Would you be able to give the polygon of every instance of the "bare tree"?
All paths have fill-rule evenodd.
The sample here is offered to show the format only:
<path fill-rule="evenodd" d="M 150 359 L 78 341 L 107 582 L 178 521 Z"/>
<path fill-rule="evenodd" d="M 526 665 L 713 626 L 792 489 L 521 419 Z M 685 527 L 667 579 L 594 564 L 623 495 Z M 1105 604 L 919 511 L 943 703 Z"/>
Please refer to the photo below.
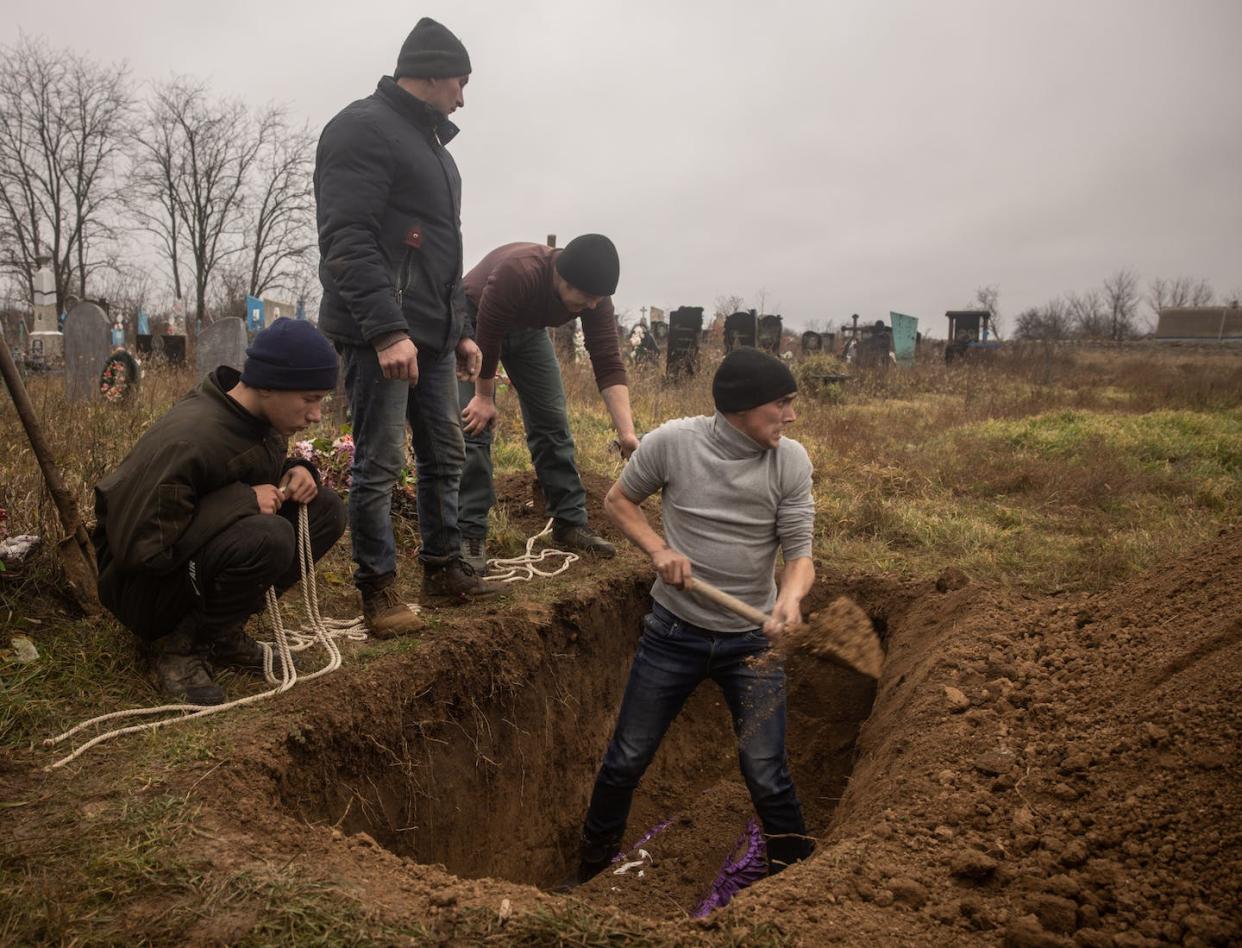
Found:
<path fill-rule="evenodd" d="M 115 236 L 108 216 L 119 203 L 123 184 L 116 168 L 132 116 L 133 101 L 127 67 L 123 64 L 102 64 L 72 51 L 52 49 L 44 40 L 22 37 L 15 46 L 0 50 L 0 242 L 8 248 L 0 267 L 19 278 L 31 296 L 38 257 L 50 257 L 59 308 L 71 292 L 84 297 L 90 275 L 106 263 L 106 242 Z"/>
<path fill-rule="evenodd" d="M 149 103 L 146 130 L 150 142 L 136 171 L 138 185 L 148 200 L 144 213 L 148 229 L 156 233 L 180 291 L 179 270 L 183 261 L 192 267 L 195 319 L 208 320 L 207 295 L 214 271 L 229 257 L 246 249 L 242 231 L 247 189 L 263 143 L 271 138 L 281 113 L 271 108 L 253 117 L 241 101 L 213 99 L 201 83 L 183 78 L 175 78 L 156 86 Z M 195 322 L 187 315 L 187 325 Z"/>
<path fill-rule="evenodd" d="M 1070 293 L 1066 295 L 1065 301 L 1072 330 L 1074 334 L 1084 338 L 1103 338 L 1108 336 L 1110 331 L 1110 318 L 1100 291 L 1093 288 L 1080 293 Z"/>
<path fill-rule="evenodd" d="M 1173 279 L 1155 278 L 1149 284 L 1147 300 L 1154 318 L 1159 319 L 1161 310 L 1179 308 L 1208 306 L 1212 304 L 1215 294 L 1209 282 L 1205 279 L 1181 276 Z"/>
<path fill-rule="evenodd" d="M 1103 288 L 1104 305 L 1108 315 L 1109 325 L 1109 338 L 1119 340 L 1134 336 L 1136 332 L 1136 318 L 1139 299 L 1138 288 L 1138 279 L 1133 271 L 1124 268 L 1118 270 L 1104 281 Z"/>
<path fill-rule="evenodd" d="M 995 285 L 986 285 L 977 288 L 974 295 L 967 308 L 986 311 L 990 314 L 989 321 L 994 336 L 1000 339 L 1001 331 L 1001 315 L 999 309 L 999 287 Z"/>
<path fill-rule="evenodd" d="M 1014 331 L 1015 338 L 1031 340 L 1061 340 L 1069 337 L 1074 324 L 1072 313 L 1072 305 L 1067 298 L 1056 298 L 1040 307 L 1027 309 L 1018 315 Z"/>
<path fill-rule="evenodd" d="M 259 296 L 272 289 L 293 290 L 299 268 L 313 254 L 316 244 L 312 179 L 315 140 L 308 127 L 290 128 L 282 111 L 271 113 L 267 138 L 260 143 L 260 151 L 255 167 L 253 196 L 247 217 L 250 246 L 249 294 Z"/>
<path fill-rule="evenodd" d="M 730 294 L 717 296 L 714 305 L 714 316 L 722 316 L 726 318 L 736 312 L 745 311 L 745 300 L 740 294 Z"/>

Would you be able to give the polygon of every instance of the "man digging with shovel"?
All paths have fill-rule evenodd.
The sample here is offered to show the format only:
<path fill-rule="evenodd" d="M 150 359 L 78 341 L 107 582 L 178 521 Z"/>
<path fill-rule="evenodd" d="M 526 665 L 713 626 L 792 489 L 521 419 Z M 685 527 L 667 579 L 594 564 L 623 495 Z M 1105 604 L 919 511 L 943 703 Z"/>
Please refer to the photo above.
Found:
<path fill-rule="evenodd" d="M 658 574 L 614 732 L 596 782 L 583 828 L 580 862 L 568 885 L 582 884 L 604 869 L 619 851 L 634 791 L 669 727 L 694 689 L 708 677 L 721 686 L 737 733 L 741 769 L 766 836 L 771 874 L 810 855 L 813 848 L 789 771 L 785 746 L 785 674 L 780 660 L 753 661 L 769 652 L 771 637 L 801 621 L 800 604 L 815 579 L 811 553 L 813 523 L 812 466 L 804 447 L 782 434 L 795 419 L 796 381 L 782 361 L 750 347 L 729 352 L 712 380 L 716 414 L 669 421 L 646 436 L 605 498 L 605 510 L 627 538 L 648 553 Z M 708 581 L 770 617 L 761 628 L 691 593 L 692 575 Z M 662 492 L 661 509 L 666 540 L 652 529 L 638 504 L 657 491 Z M 778 547 L 784 555 L 785 569 L 779 595 L 773 577 Z"/>

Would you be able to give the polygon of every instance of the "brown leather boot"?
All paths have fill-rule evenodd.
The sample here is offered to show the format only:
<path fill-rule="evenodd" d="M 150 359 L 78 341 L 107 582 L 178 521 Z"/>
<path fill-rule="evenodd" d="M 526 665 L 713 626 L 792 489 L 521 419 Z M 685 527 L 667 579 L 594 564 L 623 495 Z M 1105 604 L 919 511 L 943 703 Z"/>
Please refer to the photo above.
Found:
<path fill-rule="evenodd" d="M 184 620 L 170 634 L 146 643 L 144 649 L 148 662 L 148 678 L 161 695 L 175 702 L 203 706 L 222 704 L 225 699 L 224 691 L 215 683 L 204 657 L 202 646 L 194 637 L 192 621 Z"/>
<path fill-rule="evenodd" d="M 424 563 L 424 576 L 423 593 L 424 597 L 460 604 L 476 600 L 492 598 L 500 595 L 504 591 L 499 584 L 486 582 L 467 561 L 460 559 L 456 559 L 440 567 Z"/>
<path fill-rule="evenodd" d="M 395 584 L 395 574 L 378 579 L 375 583 L 359 585 L 363 607 L 363 615 L 369 634 L 378 639 L 387 639 L 418 633 L 426 624 L 415 611 L 399 597 Z"/>

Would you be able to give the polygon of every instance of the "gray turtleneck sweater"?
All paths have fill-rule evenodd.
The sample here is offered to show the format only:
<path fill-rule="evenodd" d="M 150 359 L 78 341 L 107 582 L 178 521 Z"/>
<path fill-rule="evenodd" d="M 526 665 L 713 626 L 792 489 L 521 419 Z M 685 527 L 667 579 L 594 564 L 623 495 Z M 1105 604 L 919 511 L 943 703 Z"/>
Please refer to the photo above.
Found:
<path fill-rule="evenodd" d="M 811 555 L 813 525 L 812 466 L 805 449 L 797 442 L 783 436 L 775 449 L 764 449 L 719 414 L 675 419 L 646 435 L 620 475 L 619 488 L 635 504 L 662 490 L 662 518 L 667 546 L 690 558 L 694 575 L 768 613 L 777 598 L 774 572 L 778 547 L 787 561 Z M 653 599 L 688 623 L 721 632 L 738 633 L 755 628 L 750 622 L 657 579 L 652 589 Z"/>

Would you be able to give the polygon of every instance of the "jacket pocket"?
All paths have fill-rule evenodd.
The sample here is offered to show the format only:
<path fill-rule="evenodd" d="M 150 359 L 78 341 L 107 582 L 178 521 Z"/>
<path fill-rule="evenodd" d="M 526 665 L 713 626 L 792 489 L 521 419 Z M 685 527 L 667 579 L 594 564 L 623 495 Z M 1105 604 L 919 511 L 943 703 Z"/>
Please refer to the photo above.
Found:
<path fill-rule="evenodd" d="M 411 288 L 415 267 L 415 256 L 420 250 L 423 237 L 423 225 L 416 220 L 406 231 L 403 239 L 404 251 L 401 265 L 398 271 L 395 289 L 395 301 L 400 306 L 406 292 Z"/>

